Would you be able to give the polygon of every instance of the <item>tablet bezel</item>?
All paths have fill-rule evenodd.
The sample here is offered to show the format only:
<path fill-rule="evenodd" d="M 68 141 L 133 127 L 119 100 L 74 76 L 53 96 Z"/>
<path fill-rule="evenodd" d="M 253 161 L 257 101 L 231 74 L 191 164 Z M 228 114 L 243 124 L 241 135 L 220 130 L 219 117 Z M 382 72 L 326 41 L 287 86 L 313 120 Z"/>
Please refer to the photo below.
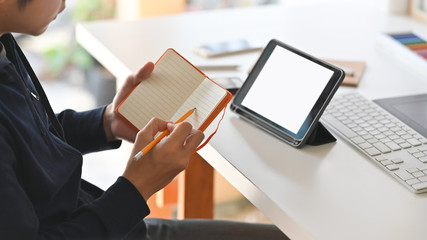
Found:
<path fill-rule="evenodd" d="M 321 115 L 334 94 L 344 79 L 345 75 L 343 70 L 335 66 L 288 45 L 273 38 L 264 49 L 242 86 L 236 94 L 234 99 L 231 105 L 231 109 L 245 119 L 251 122 L 284 141 L 295 147 L 299 147 L 303 146 L 316 126 Z M 280 47 L 288 50 L 302 57 L 333 71 L 332 75 L 313 107 L 305 119 L 302 126 L 296 134 L 288 130 L 285 126 L 281 126 L 241 104 L 271 55 L 276 47 Z M 299 99 L 295 99 L 296 103 Z"/>

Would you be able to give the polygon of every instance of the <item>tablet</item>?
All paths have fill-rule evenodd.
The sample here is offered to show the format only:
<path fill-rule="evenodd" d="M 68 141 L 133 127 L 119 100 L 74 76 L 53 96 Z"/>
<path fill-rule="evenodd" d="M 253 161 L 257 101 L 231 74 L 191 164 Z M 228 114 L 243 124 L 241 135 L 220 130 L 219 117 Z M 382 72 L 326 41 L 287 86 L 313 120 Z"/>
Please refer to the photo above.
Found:
<path fill-rule="evenodd" d="M 231 110 L 235 112 L 240 116 L 284 141 L 295 147 L 302 147 L 318 125 L 318 121 L 327 105 L 342 82 L 345 75 L 343 70 L 277 40 L 273 39 L 267 45 L 240 89 L 236 94 L 231 105 Z"/>

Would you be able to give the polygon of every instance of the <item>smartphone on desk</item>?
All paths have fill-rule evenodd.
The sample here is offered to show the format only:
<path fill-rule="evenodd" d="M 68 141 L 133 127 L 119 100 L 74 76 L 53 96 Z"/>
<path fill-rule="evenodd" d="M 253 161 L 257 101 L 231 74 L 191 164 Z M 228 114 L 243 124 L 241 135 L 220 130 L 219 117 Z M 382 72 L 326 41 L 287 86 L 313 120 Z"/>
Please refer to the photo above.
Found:
<path fill-rule="evenodd" d="M 214 81 L 234 95 L 240 88 L 241 87 L 243 83 L 241 79 L 238 77 L 216 77 L 218 78 L 213 78 Z"/>
<path fill-rule="evenodd" d="M 235 40 L 226 41 L 203 44 L 194 48 L 194 52 L 203 57 L 209 58 L 241 53 L 259 50 L 263 49 L 262 47 L 248 40 L 244 39 L 237 39 Z"/>

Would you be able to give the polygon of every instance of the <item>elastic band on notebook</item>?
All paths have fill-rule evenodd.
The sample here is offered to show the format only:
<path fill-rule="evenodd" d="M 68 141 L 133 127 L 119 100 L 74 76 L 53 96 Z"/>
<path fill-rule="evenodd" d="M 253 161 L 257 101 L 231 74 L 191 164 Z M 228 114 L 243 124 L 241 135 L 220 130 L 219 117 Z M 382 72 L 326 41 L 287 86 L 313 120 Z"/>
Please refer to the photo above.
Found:
<path fill-rule="evenodd" d="M 218 124 L 214 132 L 194 151 L 196 152 L 204 147 L 211 139 L 216 133 L 223 118 L 224 118 L 226 110 L 228 104 L 224 107 L 222 116 L 218 123 Z"/>

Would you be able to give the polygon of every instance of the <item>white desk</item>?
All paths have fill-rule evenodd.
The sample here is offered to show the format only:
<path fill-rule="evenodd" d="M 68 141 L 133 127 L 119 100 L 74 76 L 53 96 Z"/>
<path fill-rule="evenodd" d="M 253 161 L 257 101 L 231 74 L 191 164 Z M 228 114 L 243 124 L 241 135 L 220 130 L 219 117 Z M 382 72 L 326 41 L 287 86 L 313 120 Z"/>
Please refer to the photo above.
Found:
<path fill-rule="evenodd" d="M 373 239 L 378 240 L 427 239 L 427 194 L 414 195 L 375 165 L 340 139 L 336 143 L 300 149 L 295 149 L 243 121 L 227 109 L 226 116 L 222 122 L 219 131 L 210 144 L 199 152 L 208 162 L 292 239 Z M 278 7 L 201 12 L 128 22 L 108 21 L 83 24 L 77 27 L 77 36 L 80 43 L 115 75 L 119 80 L 135 71 L 147 61 L 156 61 L 166 48 L 172 47 L 196 65 L 209 62 L 193 54 L 191 49 L 200 43 L 241 37 L 265 41 L 276 38 L 318 57 L 333 59 L 365 60 L 368 66 L 358 88 L 343 87 L 337 92 L 358 91 L 370 99 L 410 94 L 423 93 L 427 90 L 427 78 L 413 72 L 399 60 L 392 58 L 376 44 L 377 35 L 382 32 L 413 30 L 427 37 L 427 26 L 403 16 L 389 16 L 370 4 L 337 3 L 329 5 L 286 5 L 282 8 Z M 248 68 L 256 59 L 259 53 L 209 60 L 218 63 L 239 63 Z"/>

